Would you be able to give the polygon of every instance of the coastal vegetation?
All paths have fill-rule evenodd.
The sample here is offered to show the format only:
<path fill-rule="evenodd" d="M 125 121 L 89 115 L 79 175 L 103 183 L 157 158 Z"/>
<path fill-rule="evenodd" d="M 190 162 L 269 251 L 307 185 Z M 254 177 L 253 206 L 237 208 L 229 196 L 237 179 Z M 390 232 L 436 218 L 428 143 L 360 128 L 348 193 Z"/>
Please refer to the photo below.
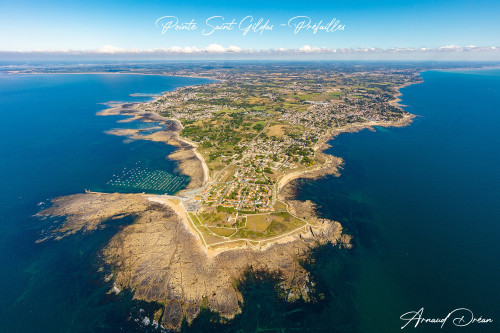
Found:
<path fill-rule="evenodd" d="M 314 219 L 308 221 L 293 215 L 286 205 L 277 204 L 280 189 L 292 173 L 296 175 L 327 167 L 328 160 L 322 152 L 326 141 L 338 133 L 376 125 L 385 126 L 404 124 L 412 118 L 395 104 L 397 88 L 420 80 L 413 69 L 379 68 L 372 70 L 346 68 L 342 70 L 327 67 L 254 65 L 250 66 L 235 66 L 210 70 L 211 77 L 220 80 L 210 84 L 181 88 L 166 94 L 151 102 L 138 105 L 137 109 L 180 121 L 182 125 L 180 136 L 193 143 L 207 165 L 209 178 L 197 191 L 189 191 L 189 199 L 200 202 L 190 214 L 199 226 L 201 235 L 210 234 L 214 244 L 226 244 L 230 241 L 271 239 L 310 224 L 314 225 Z M 277 214 L 288 214 L 290 218 L 278 218 Z M 260 219 L 268 222 L 254 222 Z"/>
<path fill-rule="evenodd" d="M 160 73 L 171 75 L 209 77 L 218 81 L 208 84 L 181 88 L 164 94 L 151 102 L 116 105 L 99 113 L 103 115 L 123 115 L 146 122 L 153 122 L 160 128 L 111 130 L 109 134 L 126 136 L 131 139 L 165 142 L 178 148 L 167 157 L 178 162 L 179 171 L 187 178 L 175 178 L 159 173 L 148 173 L 135 168 L 112 180 L 113 184 L 124 188 L 139 186 L 166 191 L 189 179 L 187 187 L 175 195 L 131 194 L 89 192 L 55 199 L 52 206 L 39 214 L 50 216 L 67 216 L 63 225 L 55 231 L 59 238 L 80 232 L 97 230 L 111 221 L 132 215 L 136 220 L 115 235 L 103 250 L 103 259 L 113 268 L 114 292 L 128 288 L 133 290 L 135 299 L 158 302 L 160 306 L 153 319 L 165 328 L 178 330 L 183 320 L 191 322 L 203 308 L 219 313 L 222 318 L 232 318 L 241 311 L 242 295 L 236 284 L 250 268 L 256 271 L 266 271 L 279 277 L 279 287 L 287 301 L 308 300 L 315 289 L 308 272 L 299 264 L 319 243 L 350 247 L 350 237 L 342 233 L 342 226 L 337 222 L 321 218 L 312 202 L 295 200 L 295 178 L 318 178 L 329 174 L 338 175 L 343 160 L 323 153 L 327 141 L 339 133 L 377 126 L 404 126 L 413 118 L 396 104 L 399 87 L 419 81 L 416 70 L 411 68 L 314 65 L 277 65 L 263 64 L 201 67 L 194 64 L 178 64 Z"/>

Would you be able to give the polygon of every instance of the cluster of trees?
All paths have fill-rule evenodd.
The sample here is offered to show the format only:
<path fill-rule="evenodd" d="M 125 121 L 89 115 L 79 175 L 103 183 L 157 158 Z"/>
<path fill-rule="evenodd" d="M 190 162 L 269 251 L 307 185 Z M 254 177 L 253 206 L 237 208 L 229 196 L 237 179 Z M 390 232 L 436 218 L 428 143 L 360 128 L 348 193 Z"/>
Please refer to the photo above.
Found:
<path fill-rule="evenodd" d="M 296 155 L 307 156 L 311 153 L 311 148 L 307 148 L 298 146 L 289 146 L 285 152 L 288 156 L 292 156 Z"/>
<path fill-rule="evenodd" d="M 261 131 L 264 127 L 264 125 L 260 123 L 257 124 L 252 127 L 257 131 Z"/>
<path fill-rule="evenodd" d="M 217 209 L 217 212 L 224 212 L 232 214 L 234 211 L 235 213 L 235 208 L 233 207 L 225 207 L 218 205 L 216 209 Z"/>

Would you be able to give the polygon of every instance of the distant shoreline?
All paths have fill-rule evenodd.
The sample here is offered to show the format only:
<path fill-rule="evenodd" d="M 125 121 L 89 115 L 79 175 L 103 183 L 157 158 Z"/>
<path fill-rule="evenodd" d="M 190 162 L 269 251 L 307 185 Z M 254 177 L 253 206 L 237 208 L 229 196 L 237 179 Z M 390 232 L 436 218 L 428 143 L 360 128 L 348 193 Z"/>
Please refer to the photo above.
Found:
<path fill-rule="evenodd" d="M 424 71 L 422 72 L 430 71 L 449 72 L 458 72 L 477 71 L 484 71 L 491 70 L 500 69 L 500 65 L 495 65 L 493 66 L 473 67 L 454 68 L 446 69 L 433 69 Z"/>
<path fill-rule="evenodd" d="M 219 81 L 224 81 L 220 79 L 215 79 L 208 77 L 199 76 L 191 75 L 177 75 L 161 73 L 153 73 L 131 72 L 58 72 L 54 73 L 46 72 L 26 72 L 10 71 L 5 72 L 9 75 L 140 75 L 157 76 L 161 76 L 183 78 L 190 78 L 205 79 Z"/>

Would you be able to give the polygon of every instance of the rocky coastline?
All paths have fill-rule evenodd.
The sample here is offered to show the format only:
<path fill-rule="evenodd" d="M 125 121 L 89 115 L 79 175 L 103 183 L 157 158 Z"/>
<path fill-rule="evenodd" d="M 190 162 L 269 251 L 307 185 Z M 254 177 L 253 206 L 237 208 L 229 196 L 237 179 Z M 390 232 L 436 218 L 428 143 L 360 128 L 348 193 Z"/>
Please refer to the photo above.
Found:
<path fill-rule="evenodd" d="M 342 226 L 337 222 L 319 218 L 314 202 L 295 200 L 296 183 L 292 180 L 300 178 L 316 179 L 329 175 L 338 176 L 343 163 L 341 158 L 322 153 L 328 146 L 327 141 L 344 132 L 357 131 L 375 126 L 404 126 L 410 123 L 413 116 L 407 115 L 401 121 L 392 123 L 368 123 L 339 129 L 325 135 L 316 147 L 316 152 L 323 163 L 317 167 L 287 174 L 278 181 L 278 199 L 286 203 L 290 212 L 315 222 L 315 227 L 304 228 L 279 241 L 271 242 L 260 248 L 253 248 L 245 245 L 221 248 L 215 253 L 209 253 L 182 213 L 183 209 L 175 199 L 169 200 L 146 194 L 129 194 L 88 192 L 53 199 L 53 206 L 43 211 L 39 215 L 67 217 L 65 221 L 56 231 L 60 238 L 80 232 L 91 232 L 116 219 L 126 216 L 135 216 L 134 223 L 123 227 L 103 249 L 104 259 L 113 271 L 115 285 L 118 290 L 129 289 L 134 292 L 134 298 L 163 304 L 163 308 L 155 314 L 155 320 L 168 329 L 178 330 L 184 317 L 189 323 L 198 315 L 202 304 L 226 318 L 232 318 L 241 311 L 242 296 L 235 284 L 248 269 L 270 272 L 279 276 L 281 288 L 286 291 L 287 299 L 291 301 L 301 298 L 307 300 L 313 288 L 309 281 L 309 273 L 300 265 L 300 261 L 308 256 L 312 248 L 322 244 L 331 244 L 342 247 L 350 247 L 350 237 L 342 233 Z M 161 129 L 147 134 L 142 130 L 129 129 L 109 130 L 109 134 L 167 143 L 179 148 L 168 157 L 179 162 L 179 171 L 192 179 L 184 191 L 201 188 L 209 181 L 208 169 L 203 158 L 196 150 L 196 145 L 178 136 L 183 127 L 179 121 L 165 118 L 158 114 L 139 110 L 134 103 L 115 105 L 99 113 L 99 115 L 122 115 L 131 117 L 122 121 L 135 120 L 158 123 Z"/>

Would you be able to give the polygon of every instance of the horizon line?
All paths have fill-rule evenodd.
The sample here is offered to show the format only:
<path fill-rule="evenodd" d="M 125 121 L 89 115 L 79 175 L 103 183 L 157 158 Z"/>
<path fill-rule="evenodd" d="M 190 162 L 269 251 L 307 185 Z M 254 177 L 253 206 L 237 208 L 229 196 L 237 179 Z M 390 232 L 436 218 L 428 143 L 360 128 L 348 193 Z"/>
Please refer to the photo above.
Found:
<path fill-rule="evenodd" d="M 130 54 L 137 55 L 143 54 L 148 55 L 156 54 L 161 55 L 180 55 L 178 54 L 191 55 L 224 54 L 240 54 L 255 55 L 278 54 L 282 55 L 291 54 L 359 54 L 402 53 L 463 52 L 499 52 L 500 46 L 479 46 L 471 45 L 467 46 L 451 45 L 430 48 L 424 47 L 393 47 L 389 48 L 367 47 L 335 48 L 310 46 L 306 44 L 298 48 L 271 48 L 265 49 L 243 48 L 232 45 L 225 47 L 219 44 L 214 43 L 203 48 L 199 48 L 195 46 L 187 46 L 185 47 L 175 46 L 164 48 L 148 48 L 144 49 L 134 48 L 122 48 L 109 45 L 105 45 L 101 47 L 92 49 L 43 49 L 21 50 L 0 50 L 0 53 L 25 54 L 49 54 L 98 55 Z"/>

